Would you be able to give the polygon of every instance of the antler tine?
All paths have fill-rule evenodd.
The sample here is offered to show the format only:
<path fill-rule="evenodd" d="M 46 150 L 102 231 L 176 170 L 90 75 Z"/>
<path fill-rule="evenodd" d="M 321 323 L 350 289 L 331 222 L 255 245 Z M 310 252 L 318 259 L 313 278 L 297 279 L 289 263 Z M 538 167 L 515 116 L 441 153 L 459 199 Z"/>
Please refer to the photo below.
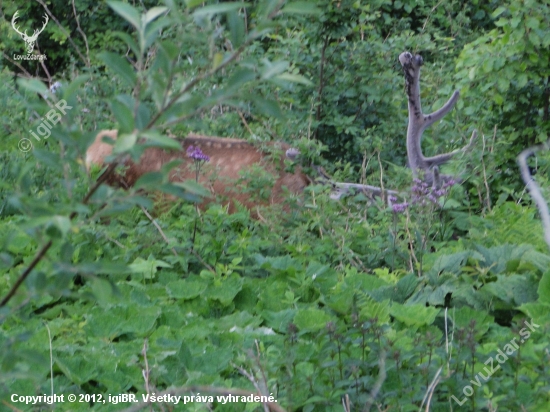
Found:
<path fill-rule="evenodd" d="M 459 149 L 457 149 L 451 152 L 442 154 L 427 158 L 424 158 L 424 162 L 425 162 L 428 168 L 435 166 L 441 165 L 445 163 L 450 160 L 453 156 L 459 153 L 463 153 L 468 151 L 473 145 L 477 139 L 477 130 L 473 130 L 470 140 L 467 145 Z"/>
<path fill-rule="evenodd" d="M 45 28 L 49 20 L 48 15 L 46 14 L 43 16 L 45 17 L 45 21 L 42 28 L 39 33 L 41 33 Z"/>
<path fill-rule="evenodd" d="M 13 29 L 19 34 L 22 36 L 26 36 L 26 29 L 24 33 L 20 32 L 16 26 L 16 20 L 18 17 L 18 9 L 13 16 L 11 21 Z"/>

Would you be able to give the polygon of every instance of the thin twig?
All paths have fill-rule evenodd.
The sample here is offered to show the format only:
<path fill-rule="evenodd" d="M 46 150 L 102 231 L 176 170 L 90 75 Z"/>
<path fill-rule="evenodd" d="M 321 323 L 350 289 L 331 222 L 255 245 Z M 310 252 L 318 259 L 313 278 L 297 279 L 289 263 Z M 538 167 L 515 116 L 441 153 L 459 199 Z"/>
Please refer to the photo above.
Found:
<path fill-rule="evenodd" d="M 425 412 L 429 412 L 429 407 L 431 400 L 431 398 L 436 387 L 440 380 L 440 376 L 439 376 L 442 370 L 441 366 L 436 373 L 432 381 L 428 387 L 420 407 L 419 409 L 421 410 L 423 406 L 426 401 L 427 400 Z"/>
<path fill-rule="evenodd" d="M 157 229 L 162 237 L 168 245 L 170 243 L 168 239 L 160 226 L 153 217 L 152 217 L 144 206 L 140 205 L 140 207 L 143 212 Z M 175 248 L 172 247 L 171 249 L 174 255 L 177 257 L 178 255 L 175 249 Z"/>
<path fill-rule="evenodd" d="M 4 58 L 5 59 L 9 61 L 16 66 L 29 78 L 35 78 L 34 76 L 30 74 L 27 70 L 16 61 L 12 60 L 5 52 L 2 53 Z"/>
<path fill-rule="evenodd" d="M 247 121 L 246 120 L 244 116 L 240 110 L 237 110 L 237 112 L 241 119 L 243 123 L 243 124 L 251 136 L 252 138 L 254 135 L 254 134 L 250 128 Z"/>
<path fill-rule="evenodd" d="M 190 251 L 206 268 L 214 274 L 216 275 L 217 274 L 213 267 L 211 266 L 203 260 L 201 256 L 193 249 L 191 247 Z"/>
<path fill-rule="evenodd" d="M 76 12 L 75 4 L 75 0 L 72 0 L 72 3 L 73 11 L 77 25 L 77 30 L 81 35 L 82 36 L 85 43 L 86 49 L 87 64 L 85 65 L 90 68 L 89 48 L 87 38 L 85 34 L 82 30 L 79 22 L 79 18 Z"/>
<path fill-rule="evenodd" d="M 5 306 L 13 296 L 14 296 L 18 289 L 25 280 L 36 265 L 40 262 L 47 252 L 52 245 L 52 239 L 45 244 L 35 256 L 32 262 L 27 268 L 19 277 L 13 285 L 7 295 L 3 299 L 0 303 L 0 307 Z"/>
<path fill-rule="evenodd" d="M 0 307 L 5 306 L 13 296 L 14 296 L 18 289 L 38 263 L 42 260 L 53 243 L 51 239 L 41 248 L 25 271 L 20 275 L 8 293 L 2 300 L 0 303 Z M 82 204 L 87 204 L 90 199 L 99 187 L 115 169 L 118 163 L 119 162 L 115 160 L 106 170 L 100 178 L 96 182 L 83 199 Z M 75 210 L 69 216 L 70 221 L 78 214 Z"/>
<path fill-rule="evenodd" d="M 44 322 L 44 324 L 47 330 L 48 334 L 49 341 L 50 357 L 50 366 L 51 394 L 53 397 L 54 393 L 54 386 L 53 365 L 53 355 L 52 340 L 50 328 L 46 322 Z"/>
<path fill-rule="evenodd" d="M 147 354 L 148 344 L 148 340 L 149 339 L 145 338 L 142 350 L 142 354 L 144 358 L 145 365 L 145 369 L 142 372 L 145 382 L 146 393 L 149 395 L 150 394 L 150 390 L 149 383 L 150 379 L 149 375 L 150 371 L 148 363 Z"/>
<path fill-rule="evenodd" d="M 38 3 L 42 5 L 45 10 L 52 19 L 59 27 L 68 40 L 74 48 L 81 59 L 86 66 L 89 67 L 89 64 L 86 59 L 82 54 L 72 39 L 71 34 L 67 32 L 67 31 L 61 24 L 48 8 L 46 4 L 45 4 L 43 0 L 36 0 Z"/>

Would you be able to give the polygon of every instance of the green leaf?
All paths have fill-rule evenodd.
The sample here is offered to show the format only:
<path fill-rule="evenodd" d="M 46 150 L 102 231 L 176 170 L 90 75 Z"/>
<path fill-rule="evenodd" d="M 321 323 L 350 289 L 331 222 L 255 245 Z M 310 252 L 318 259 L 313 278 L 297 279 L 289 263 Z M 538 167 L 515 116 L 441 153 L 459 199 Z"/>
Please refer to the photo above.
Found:
<path fill-rule="evenodd" d="M 431 325 L 440 311 L 440 309 L 432 307 L 427 307 L 423 304 L 403 305 L 393 302 L 389 312 L 393 317 L 409 326 L 416 326 Z"/>
<path fill-rule="evenodd" d="M 453 322 L 455 328 L 468 328 L 472 325 L 474 326 L 475 334 L 475 338 L 477 341 L 481 340 L 482 336 L 486 333 L 494 322 L 494 318 L 486 312 L 477 310 L 466 306 L 456 309 L 448 310 L 448 315 Z"/>
<path fill-rule="evenodd" d="M 184 280 L 178 280 L 167 284 L 166 288 L 170 296 L 176 298 L 176 299 L 189 300 L 193 299 L 199 296 L 206 290 L 207 286 L 205 282 L 201 280 L 196 280 L 186 279 Z"/>
<path fill-rule="evenodd" d="M 297 83 L 309 86 L 312 86 L 313 84 L 310 80 L 305 77 L 301 75 L 288 73 L 283 73 L 277 76 L 274 78 L 278 79 L 291 82 L 293 83 Z"/>
<path fill-rule="evenodd" d="M 230 36 L 233 48 L 237 48 L 241 46 L 245 39 L 245 26 L 243 17 L 241 17 L 237 11 L 231 11 L 227 13 L 227 20 L 230 32 Z"/>
<path fill-rule="evenodd" d="M 104 338 L 111 340 L 124 334 L 135 334 L 142 337 L 147 336 L 155 325 L 155 323 L 161 312 L 159 308 L 151 307 L 145 308 L 133 305 L 104 308 L 94 307 L 86 315 L 86 323 L 84 327 L 89 336 Z"/>
<path fill-rule="evenodd" d="M 506 7 L 500 6 L 491 14 L 491 16 L 494 20 L 496 18 L 506 11 L 507 9 Z"/>
<path fill-rule="evenodd" d="M 247 3 L 239 2 L 231 3 L 233 2 L 227 2 L 229 3 L 224 3 L 206 6 L 199 9 L 192 14 L 196 17 L 212 16 L 210 15 L 225 13 L 233 11 L 237 11 L 241 8 L 249 6 Z"/>
<path fill-rule="evenodd" d="M 148 24 L 167 11 L 169 9 L 166 7 L 161 6 L 163 7 L 156 6 L 147 11 L 143 16 L 143 20 L 145 24 Z"/>
<path fill-rule="evenodd" d="M 106 65 L 110 69 L 118 75 L 123 82 L 128 86 L 132 88 L 136 85 L 137 78 L 136 74 L 132 67 L 128 62 L 128 61 L 117 54 L 110 52 L 101 52 L 98 56 Z"/>
<path fill-rule="evenodd" d="M 130 133 L 134 131 L 135 127 L 133 115 L 132 111 L 123 103 L 117 100 L 113 100 L 111 103 L 111 109 L 119 125 L 119 129 L 121 133 Z M 120 138 L 120 136 L 117 140 L 117 145 Z"/>
<path fill-rule="evenodd" d="M 539 284 L 537 292 L 539 297 L 539 302 L 545 304 L 550 305 L 550 271 L 547 271 L 542 277 L 539 283 Z"/>
<path fill-rule="evenodd" d="M 114 11 L 128 22 L 138 30 L 141 28 L 141 21 L 140 14 L 137 9 L 130 5 L 130 4 L 117 1 L 108 1 L 107 3 Z"/>
<path fill-rule="evenodd" d="M 331 321 L 331 317 L 324 311 L 319 309 L 311 308 L 306 309 L 298 310 L 294 318 L 294 323 L 300 331 L 306 331 L 310 332 L 319 330 L 325 328 L 328 322 Z"/>
<path fill-rule="evenodd" d="M 267 99 L 260 97 L 254 97 L 253 101 L 258 109 L 261 113 L 268 117 L 272 117 L 281 120 L 285 118 L 277 102 L 273 100 Z"/>
<path fill-rule="evenodd" d="M 244 280 L 237 273 L 233 273 L 218 283 L 215 280 L 208 288 L 204 294 L 206 298 L 213 300 L 218 300 L 223 306 L 227 306 L 232 303 L 236 295 L 241 291 Z"/>
<path fill-rule="evenodd" d="M 272 63 L 266 59 L 263 59 L 264 67 L 261 72 L 261 79 L 268 79 L 285 71 L 289 67 L 289 63 L 286 61 L 276 61 Z"/>
<path fill-rule="evenodd" d="M 366 296 L 364 301 L 359 305 L 362 318 L 367 320 L 376 319 L 378 324 L 388 324 L 390 321 L 389 309 L 390 301 L 389 299 L 379 302 L 375 301 L 375 300 L 368 296 Z"/>
<path fill-rule="evenodd" d="M 48 218 L 49 221 L 45 229 L 47 235 L 52 238 L 56 239 L 65 237 L 65 236 L 71 228 L 71 222 L 69 218 L 65 216 L 53 216 Z"/>
<path fill-rule="evenodd" d="M 171 184 L 175 186 L 183 189 L 187 192 L 203 197 L 207 197 L 211 196 L 211 192 L 195 181 L 193 180 L 186 180 L 183 182 L 175 182 Z"/>
<path fill-rule="evenodd" d="M 18 78 L 17 81 L 18 85 L 27 90 L 31 92 L 39 93 L 44 96 L 48 94 L 49 90 L 45 84 L 39 80 L 34 78 L 26 79 Z"/>
<path fill-rule="evenodd" d="M 114 36 L 121 38 L 137 57 L 140 53 L 140 49 L 136 42 L 134 38 L 132 38 L 129 34 L 121 32 L 116 32 L 115 31 Z"/>
<path fill-rule="evenodd" d="M 164 149 L 174 149 L 180 151 L 182 150 L 181 143 L 178 139 L 171 138 L 160 133 L 159 131 L 147 130 L 148 131 L 141 132 L 140 136 L 145 138 L 147 142 L 147 146 L 151 146 L 158 147 Z"/>

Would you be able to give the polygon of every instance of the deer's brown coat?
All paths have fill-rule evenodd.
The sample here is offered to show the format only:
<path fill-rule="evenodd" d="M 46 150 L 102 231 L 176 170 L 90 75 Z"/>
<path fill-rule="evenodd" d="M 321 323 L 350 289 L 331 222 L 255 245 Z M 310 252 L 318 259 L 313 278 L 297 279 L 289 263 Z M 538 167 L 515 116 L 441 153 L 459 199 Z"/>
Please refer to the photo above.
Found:
<path fill-rule="evenodd" d="M 311 181 L 301 170 L 299 166 L 294 166 L 294 173 L 285 172 L 284 158 L 286 150 L 290 149 L 289 145 L 282 143 L 272 143 L 282 150 L 283 155 L 276 161 L 270 156 L 244 140 L 227 138 L 210 137 L 195 135 L 190 135 L 181 141 L 182 151 L 168 151 L 158 148 L 147 148 L 137 163 L 127 159 L 124 163 L 125 167 L 123 174 L 116 174 L 107 179 L 108 184 L 116 186 L 129 187 L 133 186 L 140 177 L 146 173 L 159 171 L 163 165 L 173 160 L 182 160 L 182 163 L 172 170 L 169 175 L 170 181 L 174 182 L 195 179 L 195 170 L 192 159 L 188 157 L 186 151 L 191 146 L 200 148 L 202 152 L 210 157 L 210 161 L 202 165 L 199 182 L 211 191 L 212 197 L 206 200 L 202 205 L 214 200 L 216 196 L 226 196 L 229 200 L 229 212 L 235 212 L 235 200 L 252 210 L 256 205 L 279 204 L 284 201 L 284 186 L 292 193 L 300 193 Z M 269 199 L 265 201 L 259 201 L 248 193 L 243 193 L 235 189 L 235 184 L 240 177 L 240 173 L 255 164 L 272 174 L 275 180 L 274 185 L 270 188 Z M 93 164 L 103 165 L 105 158 L 111 154 L 113 146 L 102 141 L 104 136 L 116 140 L 117 130 L 105 130 L 98 134 L 86 154 L 86 163 L 88 167 Z"/>

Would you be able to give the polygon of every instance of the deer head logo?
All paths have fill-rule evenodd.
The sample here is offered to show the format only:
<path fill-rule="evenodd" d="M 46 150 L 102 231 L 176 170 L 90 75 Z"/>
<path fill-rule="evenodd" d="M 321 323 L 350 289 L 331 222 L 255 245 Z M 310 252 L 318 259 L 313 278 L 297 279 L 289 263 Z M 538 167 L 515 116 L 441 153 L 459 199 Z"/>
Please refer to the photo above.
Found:
<path fill-rule="evenodd" d="M 27 54 L 31 54 L 34 48 L 34 46 L 39 34 L 43 31 L 47 24 L 49 20 L 48 16 L 45 13 L 45 21 L 42 28 L 39 30 L 34 30 L 33 36 L 29 36 L 24 32 L 19 31 L 16 25 L 16 20 L 18 16 L 18 11 L 16 11 L 11 21 L 13 29 L 19 34 L 26 44 Z"/>

